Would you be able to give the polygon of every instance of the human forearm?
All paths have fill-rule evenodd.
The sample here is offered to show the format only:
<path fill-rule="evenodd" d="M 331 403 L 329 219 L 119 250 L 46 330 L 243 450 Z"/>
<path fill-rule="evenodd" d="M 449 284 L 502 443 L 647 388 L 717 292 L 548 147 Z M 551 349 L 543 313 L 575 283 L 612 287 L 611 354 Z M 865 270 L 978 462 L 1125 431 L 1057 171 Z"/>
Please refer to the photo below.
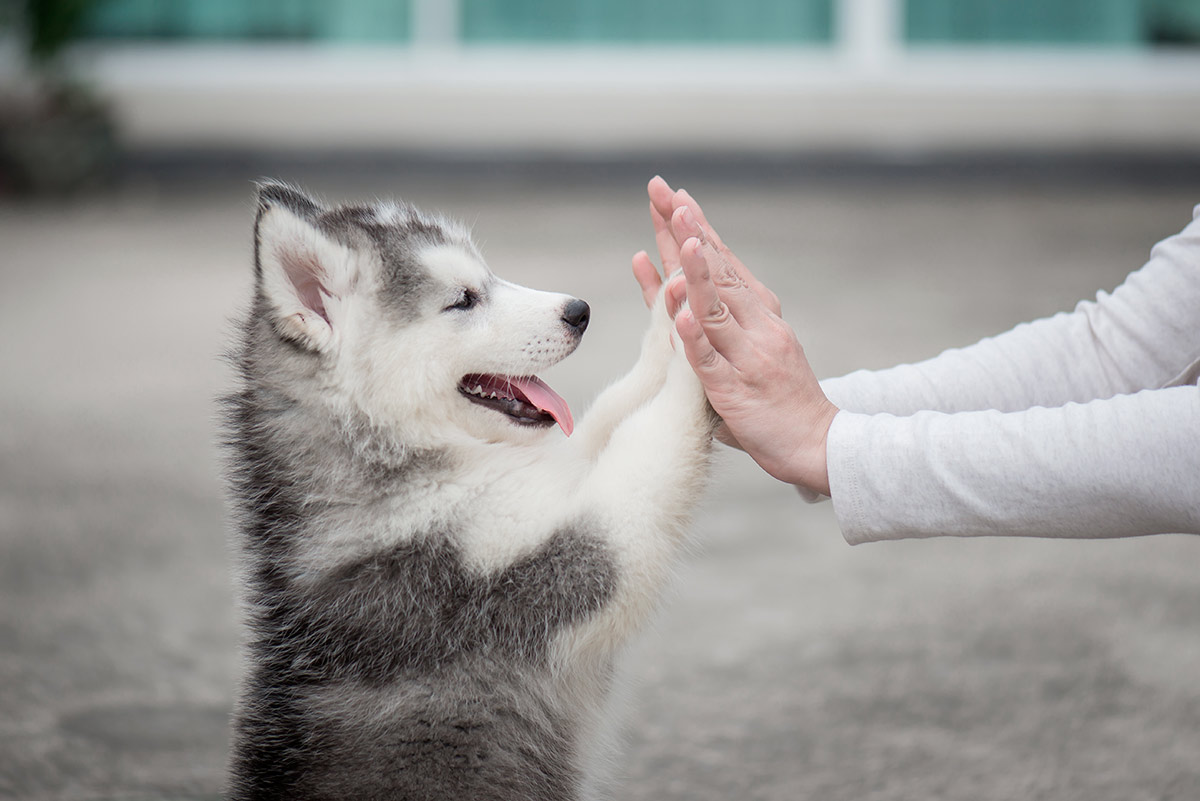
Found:
<path fill-rule="evenodd" d="M 907 418 L 840 413 L 830 430 L 827 454 L 834 505 L 843 532 L 850 543 L 942 535 L 971 536 L 985 535 L 1096 538 L 1172 532 L 1200 534 L 1200 390 L 1193 386 L 1118 396 L 1111 399 L 1007 414 L 993 411 L 953 414 L 925 412 Z"/>
<path fill-rule="evenodd" d="M 839 407 L 857 412 L 907 415 L 923 410 L 954 412 L 990 409 L 1017 411 L 1039 405 L 1051 407 L 1164 386 L 1200 357 L 1194 332 L 1200 328 L 1200 217 L 1180 233 L 1154 246 L 1148 263 L 1110 294 L 1101 292 L 1094 301 L 1083 301 L 1072 311 L 1026 324 L 964 348 L 949 350 L 929 360 L 879 371 L 860 371 L 822 382 L 823 390 Z"/>

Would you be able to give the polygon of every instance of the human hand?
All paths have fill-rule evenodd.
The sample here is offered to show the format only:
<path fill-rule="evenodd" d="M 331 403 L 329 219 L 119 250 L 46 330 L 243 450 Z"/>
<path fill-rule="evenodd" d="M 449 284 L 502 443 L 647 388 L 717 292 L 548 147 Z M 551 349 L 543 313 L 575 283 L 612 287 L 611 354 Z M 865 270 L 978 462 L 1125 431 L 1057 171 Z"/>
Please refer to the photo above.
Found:
<path fill-rule="evenodd" d="M 683 192 L 672 194 L 669 224 L 654 199 L 665 200 L 662 188 L 651 182 L 652 207 L 666 225 L 671 241 L 664 249 L 662 232 L 655 219 L 656 236 L 665 266 L 676 258 L 684 274 L 670 280 L 667 289 L 669 311 L 677 311 L 676 324 L 687 358 L 703 384 L 711 405 L 723 418 L 730 434 L 765 471 L 781 480 L 829 495 L 829 482 L 825 448 L 829 428 L 838 409 L 825 397 L 793 330 L 780 318 L 777 298 L 717 238 L 705 219 L 698 215 L 699 205 Z M 648 274 L 635 257 L 635 274 L 646 292 Z M 689 308 L 679 308 L 686 297 Z"/>
<path fill-rule="evenodd" d="M 704 236 L 773 313 L 779 315 L 781 311 L 780 301 L 774 292 L 758 281 L 725 244 L 709 223 L 702 209 L 686 190 L 674 191 L 661 176 L 655 176 L 649 183 L 647 189 L 650 201 L 650 215 L 664 275 L 667 280 L 680 269 L 680 247 L 692 233 L 674 230 L 671 221 L 680 208 L 687 208 L 702 228 Z M 652 306 L 663 280 L 650 257 L 644 250 L 633 256 L 633 272 L 641 288 L 647 307 Z M 678 310 L 678 303 L 667 308 L 673 317 Z"/>
<path fill-rule="evenodd" d="M 661 176 L 655 176 L 649 183 L 647 189 L 650 201 L 649 211 L 655 234 L 656 244 L 663 270 L 661 275 L 648 254 L 643 250 L 633 257 L 633 272 L 642 290 L 645 303 L 652 308 L 663 282 L 681 271 L 680 246 L 691 234 L 675 230 L 670 222 L 678 209 L 687 207 L 704 229 L 705 235 L 720 251 L 725 259 L 738 270 L 759 295 L 765 305 L 778 315 L 781 304 L 775 294 L 755 278 L 724 244 L 709 223 L 698 203 L 684 190 L 674 191 Z M 681 282 L 674 293 L 668 293 L 666 300 L 667 313 L 674 319 L 686 297 Z M 740 449 L 744 449 L 723 422 L 714 432 L 714 438 L 726 445 Z"/>
<path fill-rule="evenodd" d="M 668 221 L 673 213 L 672 202 L 673 190 L 657 175 L 648 186 L 650 201 L 649 211 L 663 272 L 661 276 L 650 256 L 643 250 L 634 255 L 632 261 L 633 273 L 641 288 L 646 306 L 652 308 L 664 280 L 680 269 L 680 251 Z M 665 202 L 661 195 L 665 187 Z M 677 309 L 671 309 L 672 316 Z"/>

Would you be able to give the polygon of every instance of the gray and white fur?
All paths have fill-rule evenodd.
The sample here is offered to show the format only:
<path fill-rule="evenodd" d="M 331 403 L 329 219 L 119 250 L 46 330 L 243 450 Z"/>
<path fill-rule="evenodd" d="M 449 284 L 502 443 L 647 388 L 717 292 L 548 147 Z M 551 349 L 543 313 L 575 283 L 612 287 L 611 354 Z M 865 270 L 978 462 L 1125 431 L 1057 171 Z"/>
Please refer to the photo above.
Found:
<path fill-rule="evenodd" d="M 680 349 L 671 347 L 672 325 L 659 298 L 636 366 L 600 396 L 572 437 L 563 437 L 536 399 L 492 395 L 471 376 L 532 376 L 573 352 L 587 324 L 587 306 L 572 297 L 518 287 L 491 274 L 465 229 L 400 203 L 325 207 L 291 186 L 267 181 L 259 186 L 255 232 L 254 293 L 235 356 L 241 386 L 226 401 L 226 431 L 247 624 L 247 667 L 235 716 L 229 794 L 231 801 L 346 799 L 557 801 L 598 798 L 614 660 L 624 642 L 649 617 L 685 541 L 686 518 L 702 490 L 715 418 Z"/>

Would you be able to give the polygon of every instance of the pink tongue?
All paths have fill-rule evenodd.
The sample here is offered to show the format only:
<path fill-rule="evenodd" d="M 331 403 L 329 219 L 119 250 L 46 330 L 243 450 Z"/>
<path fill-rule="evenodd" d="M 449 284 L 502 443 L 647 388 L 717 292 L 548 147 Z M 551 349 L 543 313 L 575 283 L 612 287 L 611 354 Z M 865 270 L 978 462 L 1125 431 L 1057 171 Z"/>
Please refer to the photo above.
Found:
<path fill-rule="evenodd" d="M 566 435 L 570 436 L 573 431 L 573 421 L 571 413 L 565 400 L 551 389 L 548 385 L 535 376 L 509 377 L 509 382 L 521 391 L 529 402 L 541 410 L 551 414 Z"/>

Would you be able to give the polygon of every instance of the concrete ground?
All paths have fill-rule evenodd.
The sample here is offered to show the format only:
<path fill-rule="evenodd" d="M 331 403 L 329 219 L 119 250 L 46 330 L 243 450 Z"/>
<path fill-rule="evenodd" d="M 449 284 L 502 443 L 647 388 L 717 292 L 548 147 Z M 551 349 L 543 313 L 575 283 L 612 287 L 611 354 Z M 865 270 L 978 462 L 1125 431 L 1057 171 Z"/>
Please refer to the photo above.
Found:
<path fill-rule="evenodd" d="M 737 453 L 724 455 L 696 526 L 699 545 L 659 619 L 626 661 L 630 687 L 621 797 L 640 800 L 1065 799 L 1200 799 L 1200 539 L 1177 536 L 1106 542 L 940 539 L 848 548 L 827 505 L 808 506 Z M 239 670 L 213 401 L 230 379 L 219 355 L 248 289 L 252 168 L 215 177 L 126 183 L 112 193 L 61 203 L 0 203 L 0 798 L 54 801 L 217 798 L 222 784 L 227 718 Z M 1072 305 L 1142 264 L 1151 244 L 1189 221 L 1195 186 L 999 177 L 963 181 L 860 175 L 850 181 L 758 172 L 757 178 L 712 180 L 697 169 L 667 177 L 687 181 L 731 245 L 777 290 L 820 375 L 917 359 Z M 643 174 L 577 170 L 560 186 L 554 173 L 299 169 L 284 174 L 333 199 L 400 195 L 471 221 L 495 271 L 523 283 L 572 292 L 592 302 L 593 325 L 577 355 L 544 376 L 579 409 L 633 359 L 644 314 L 627 266 L 630 253 L 653 244 L 644 217 Z"/>

